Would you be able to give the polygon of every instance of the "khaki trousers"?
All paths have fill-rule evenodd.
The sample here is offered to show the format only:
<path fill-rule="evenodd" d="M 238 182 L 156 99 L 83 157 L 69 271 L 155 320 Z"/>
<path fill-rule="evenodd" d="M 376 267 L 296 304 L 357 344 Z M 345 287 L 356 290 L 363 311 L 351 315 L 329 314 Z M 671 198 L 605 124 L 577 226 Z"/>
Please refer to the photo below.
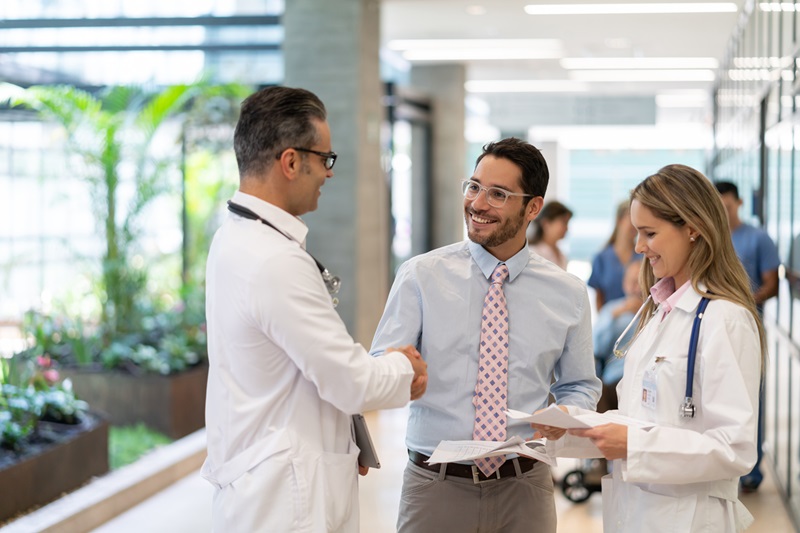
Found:
<path fill-rule="evenodd" d="M 398 533 L 556 533 L 556 513 L 553 492 L 553 482 L 549 466 L 541 462 L 536 464 L 532 470 L 516 476 L 474 484 L 472 479 L 444 475 L 444 469 L 439 473 L 429 471 L 409 462 L 405 471 L 398 520 Z"/>

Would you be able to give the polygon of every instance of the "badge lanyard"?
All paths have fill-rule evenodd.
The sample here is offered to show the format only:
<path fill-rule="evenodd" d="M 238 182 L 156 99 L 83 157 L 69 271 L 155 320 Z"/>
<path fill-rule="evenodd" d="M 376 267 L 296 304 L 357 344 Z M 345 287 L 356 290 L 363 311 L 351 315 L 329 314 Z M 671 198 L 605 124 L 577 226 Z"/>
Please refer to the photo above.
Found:
<path fill-rule="evenodd" d="M 327 289 L 332 298 L 333 306 L 336 307 L 339 301 L 336 295 L 339 291 L 341 286 L 341 281 L 339 277 L 331 274 L 315 257 L 306 250 L 309 255 L 313 259 L 317 266 Z M 227 207 L 229 211 L 244 218 L 251 220 L 256 220 L 270 227 L 288 239 L 297 242 L 297 241 L 263 218 L 251 210 L 241 205 L 228 200 Z"/>

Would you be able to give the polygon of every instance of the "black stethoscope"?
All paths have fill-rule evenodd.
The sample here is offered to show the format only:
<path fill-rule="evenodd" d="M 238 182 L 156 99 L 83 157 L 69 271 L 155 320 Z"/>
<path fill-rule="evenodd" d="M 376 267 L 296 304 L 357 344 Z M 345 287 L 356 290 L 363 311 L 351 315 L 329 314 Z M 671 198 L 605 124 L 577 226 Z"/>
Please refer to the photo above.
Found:
<path fill-rule="evenodd" d="M 332 274 L 311 254 L 306 249 L 306 251 L 316 264 L 319 270 L 328 292 L 331 296 L 334 308 L 338 305 L 339 301 L 336 295 L 339 291 L 341 287 L 341 281 L 339 277 Z M 228 200 L 227 207 L 229 211 L 244 218 L 251 220 L 257 220 L 273 229 L 288 239 L 297 242 L 297 241 L 274 225 L 251 210 L 239 204 Z"/>
<path fill-rule="evenodd" d="M 693 402 L 693 383 L 697 346 L 701 321 L 704 315 L 705 310 L 710 300 L 706 297 L 702 297 L 698 306 L 690 337 L 689 349 L 687 359 L 687 370 L 685 396 L 684 400 L 681 404 L 679 413 L 682 418 L 694 418 L 696 412 L 696 408 Z M 633 319 L 625 329 L 615 343 L 613 350 L 614 355 L 619 358 L 624 357 L 627 352 L 627 349 L 623 351 L 618 349 L 619 344 L 634 324 L 638 323 L 639 318 L 648 301 L 652 298 L 649 295 L 648 298 L 637 312 Z M 641 330 L 639 330 L 630 342 L 629 346 L 633 344 Z"/>

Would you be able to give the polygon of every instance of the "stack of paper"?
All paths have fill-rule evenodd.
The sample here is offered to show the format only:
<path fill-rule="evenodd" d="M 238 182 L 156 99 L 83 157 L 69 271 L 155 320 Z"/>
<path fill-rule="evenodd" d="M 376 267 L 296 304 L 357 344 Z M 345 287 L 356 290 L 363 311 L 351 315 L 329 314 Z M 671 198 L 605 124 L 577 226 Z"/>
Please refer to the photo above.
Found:
<path fill-rule="evenodd" d="M 427 462 L 431 464 L 446 463 L 473 460 L 479 458 L 515 454 L 536 459 L 555 467 L 555 460 L 547 455 L 544 450 L 544 444 L 543 440 L 525 441 L 518 435 L 504 442 L 490 441 L 475 441 L 471 440 L 459 441 L 441 441 Z"/>

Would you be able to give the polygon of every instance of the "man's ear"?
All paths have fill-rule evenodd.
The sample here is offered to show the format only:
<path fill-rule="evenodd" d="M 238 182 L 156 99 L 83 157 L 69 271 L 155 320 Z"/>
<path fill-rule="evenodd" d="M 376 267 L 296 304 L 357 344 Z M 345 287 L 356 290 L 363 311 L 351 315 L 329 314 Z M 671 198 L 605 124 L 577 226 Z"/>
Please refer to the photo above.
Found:
<path fill-rule="evenodd" d="M 295 150 L 290 148 L 283 151 L 280 156 L 278 163 L 283 174 L 289 181 L 294 180 L 300 173 L 302 165 L 302 159 L 300 154 Z"/>
<path fill-rule="evenodd" d="M 530 199 L 526 207 L 526 213 L 525 217 L 528 222 L 534 220 L 541 210 L 543 206 L 544 200 L 542 196 L 537 196 Z"/>

